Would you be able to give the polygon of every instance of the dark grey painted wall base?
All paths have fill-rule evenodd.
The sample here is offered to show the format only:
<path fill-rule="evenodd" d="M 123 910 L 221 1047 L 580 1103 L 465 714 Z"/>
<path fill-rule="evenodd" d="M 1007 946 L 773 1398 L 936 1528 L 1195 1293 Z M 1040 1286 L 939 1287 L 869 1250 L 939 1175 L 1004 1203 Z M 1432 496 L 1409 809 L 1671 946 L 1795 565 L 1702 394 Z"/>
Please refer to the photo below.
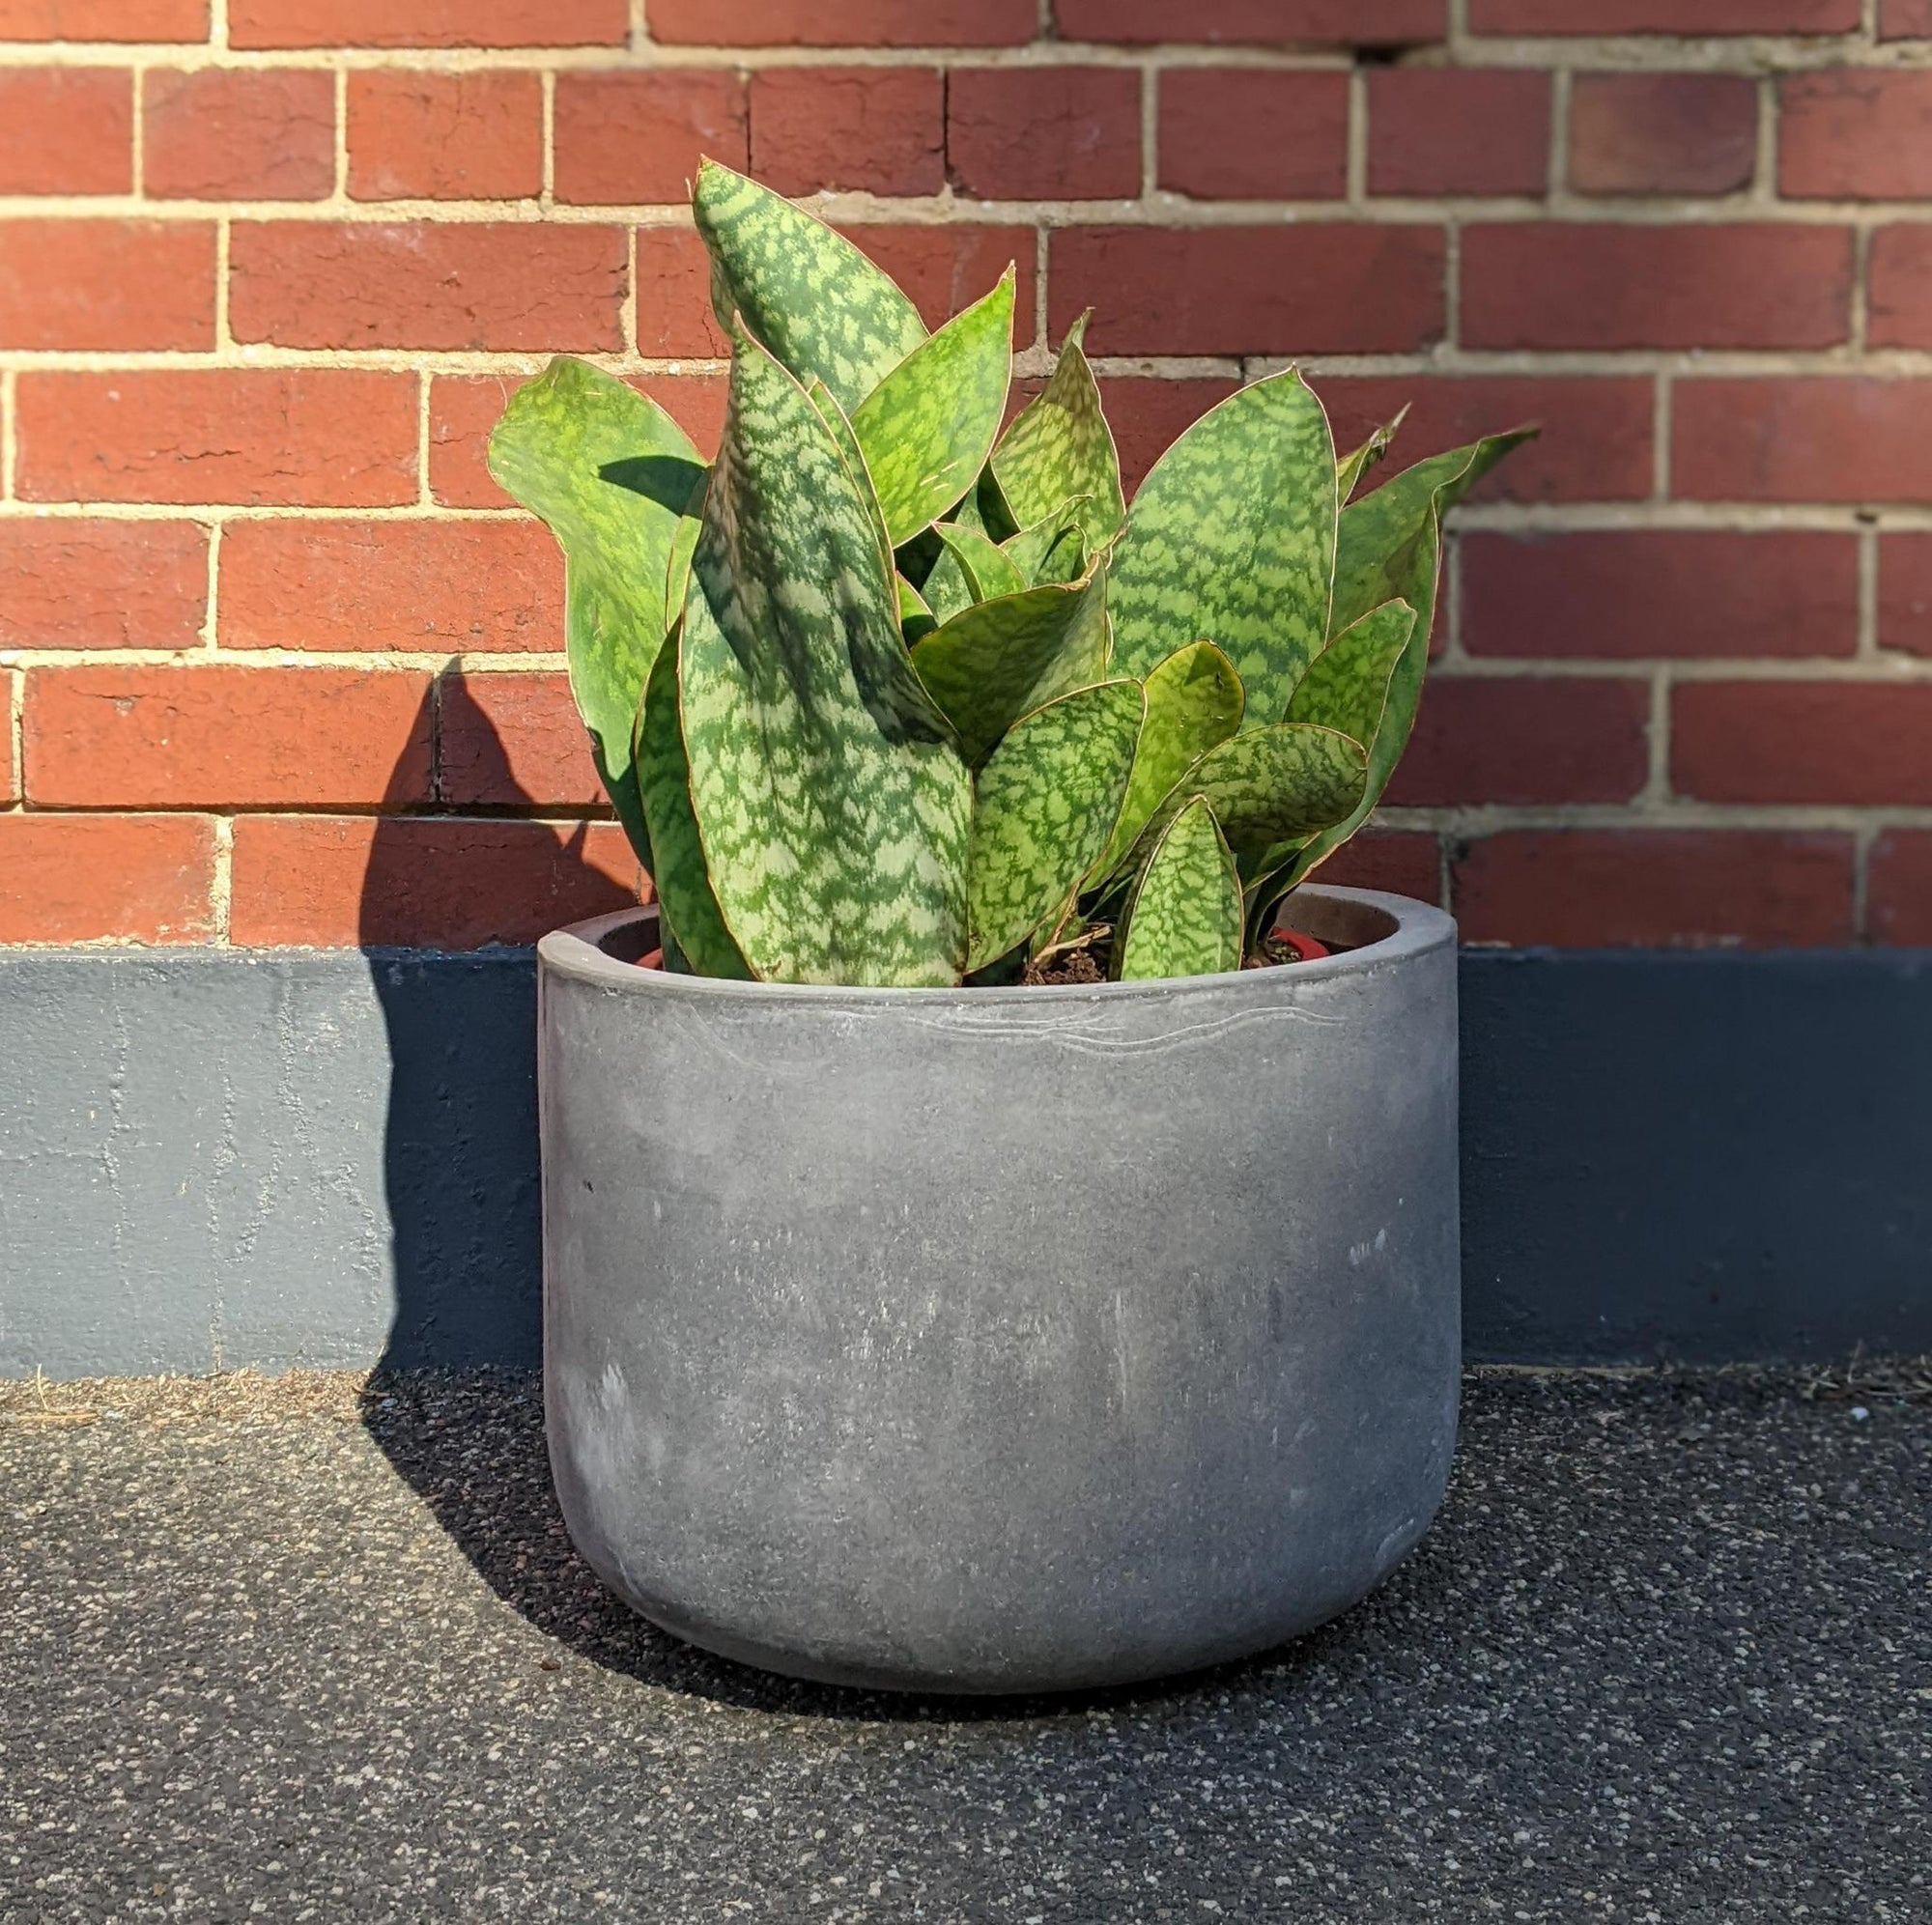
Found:
<path fill-rule="evenodd" d="M 538 1239 L 530 955 L 176 952 L 16 952 L 0 957 L 0 1374 L 75 1374 L 534 1362 L 538 1352 Z M 1463 959 L 1465 1345 L 1472 1360 L 1534 1363 L 1788 1360 L 1932 1349 L 1932 954 L 1503 954 Z"/>

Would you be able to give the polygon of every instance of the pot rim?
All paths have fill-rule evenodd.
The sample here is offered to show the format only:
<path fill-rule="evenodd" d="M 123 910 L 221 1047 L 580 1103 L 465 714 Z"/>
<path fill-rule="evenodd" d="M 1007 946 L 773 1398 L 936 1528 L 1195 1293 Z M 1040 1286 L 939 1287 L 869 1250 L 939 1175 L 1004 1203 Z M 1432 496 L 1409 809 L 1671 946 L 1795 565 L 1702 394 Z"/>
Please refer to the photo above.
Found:
<path fill-rule="evenodd" d="M 1264 996 L 1287 982 L 1309 982 L 1390 966 L 1456 944 L 1456 922 L 1444 910 L 1403 895 L 1336 886 L 1303 886 L 1296 900 L 1331 901 L 1383 913 L 1395 923 L 1389 933 L 1337 955 L 1272 968 L 1145 980 L 1029 985 L 915 987 L 779 983 L 702 977 L 641 969 L 608 953 L 603 945 L 612 933 L 632 923 L 657 918 L 656 905 L 641 905 L 594 917 L 548 933 L 537 944 L 541 967 L 580 981 L 637 994 L 672 994 L 734 1000 L 777 1000 L 810 1004 L 860 1003 L 871 1006 L 929 1006 L 938 999 L 952 999 L 974 1007 L 1019 1005 L 1037 1008 L 1057 1004 L 1115 1002 L 1213 988 L 1227 994 Z"/>

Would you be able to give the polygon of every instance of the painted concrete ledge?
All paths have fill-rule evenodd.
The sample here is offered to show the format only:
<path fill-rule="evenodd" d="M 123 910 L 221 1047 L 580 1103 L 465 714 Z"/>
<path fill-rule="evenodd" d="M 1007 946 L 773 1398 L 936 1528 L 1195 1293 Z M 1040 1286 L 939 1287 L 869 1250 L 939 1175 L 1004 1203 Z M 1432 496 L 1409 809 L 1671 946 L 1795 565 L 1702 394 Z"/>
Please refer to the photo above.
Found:
<path fill-rule="evenodd" d="M 75 1375 L 236 1368 L 523 1365 L 537 1356 L 538 1233 L 530 955 L 188 952 L 14 952 L 0 957 L 0 1374 Z M 1472 1360 L 1556 1363 L 1789 1360 L 1932 1348 L 1932 953 L 1487 954 L 1463 959 L 1465 1346 Z"/>

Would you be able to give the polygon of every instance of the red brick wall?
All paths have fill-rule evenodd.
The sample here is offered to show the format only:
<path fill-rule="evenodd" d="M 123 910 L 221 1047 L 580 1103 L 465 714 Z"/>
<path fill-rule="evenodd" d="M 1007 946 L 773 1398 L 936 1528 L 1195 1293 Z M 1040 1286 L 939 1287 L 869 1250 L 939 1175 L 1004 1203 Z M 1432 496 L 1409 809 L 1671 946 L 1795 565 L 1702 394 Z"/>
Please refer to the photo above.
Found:
<path fill-rule="evenodd" d="M 1132 469 L 1240 379 L 1304 360 L 1348 438 L 1412 398 L 1405 456 L 1533 416 L 1546 430 L 1459 518 L 1436 667 L 1416 742 L 1378 825 L 1335 870 L 1449 901 L 1475 942 L 1586 944 L 1932 944 L 1932 6 L 1925 0 L 0 0 L 0 942 L 477 943 L 520 939 L 637 887 L 621 836 L 600 807 L 557 657 L 559 570 L 543 531 L 508 508 L 482 469 L 482 440 L 507 391 L 554 349 L 596 354 L 659 396 L 703 440 L 722 401 L 701 254 L 679 203 L 700 149 L 826 204 L 937 316 L 1019 261 L 1028 373 L 1082 306 Z"/>

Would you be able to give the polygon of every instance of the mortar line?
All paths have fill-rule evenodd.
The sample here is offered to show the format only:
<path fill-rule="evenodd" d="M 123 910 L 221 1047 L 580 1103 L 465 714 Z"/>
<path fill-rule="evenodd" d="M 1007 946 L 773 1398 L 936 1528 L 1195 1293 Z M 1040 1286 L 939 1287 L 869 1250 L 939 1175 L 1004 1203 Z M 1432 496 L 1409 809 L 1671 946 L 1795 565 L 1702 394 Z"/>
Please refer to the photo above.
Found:
<path fill-rule="evenodd" d="M 1656 373 L 1652 404 L 1652 430 L 1653 501 L 1662 504 L 1669 500 L 1672 478 L 1672 415 L 1674 393 L 1672 377 L 1667 371 L 1660 370 Z"/>
<path fill-rule="evenodd" d="M 147 74 L 150 70 L 144 65 L 136 65 L 130 70 L 131 99 L 130 127 L 130 200 L 142 203 L 146 197 L 145 173 L 145 95 Z"/>
<path fill-rule="evenodd" d="M 231 948 L 230 935 L 232 909 L 235 817 L 217 812 L 213 818 L 209 904 L 213 948 Z"/>
<path fill-rule="evenodd" d="M 1877 825 L 1865 821 L 1853 830 L 1852 923 L 1855 942 L 1869 946 L 1874 939 L 1869 924 L 1870 870 L 1875 845 L 1882 831 Z"/>
<path fill-rule="evenodd" d="M 214 336 L 216 354 L 233 354 L 237 346 L 230 331 L 229 311 L 232 222 L 225 217 L 217 221 L 215 228 Z"/>
<path fill-rule="evenodd" d="M 205 608 L 200 636 L 203 653 L 213 656 L 217 653 L 219 646 L 219 555 L 223 533 L 223 523 L 217 519 L 209 524 L 209 538 L 206 560 Z"/>
<path fill-rule="evenodd" d="M 9 670 L 9 738 L 14 771 L 16 777 L 19 793 L 10 807 L 10 812 L 24 812 L 26 807 L 27 775 L 24 739 L 24 703 L 26 676 L 24 670 Z"/>
<path fill-rule="evenodd" d="M 1648 815 L 1672 801 L 1670 777 L 1672 676 L 1669 667 L 1660 666 L 1651 676 L 1649 707 L 1645 725 L 1647 771 L 1645 785 L 1633 800 L 1634 808 Z"/>
<path fill-rule="evenodd" d="M 1153 204 L 1158 192 L 1159 160 L 1158 150 L 1158 115 L 1162 74 L 1158 65 L 1151 64 L 1141 70 L 1139 103 L 1141 149 L 1141 198 L 1145 203 Z"/>
<path fill-rule="evenodd" d="M 1757 75 L 1756 121 L 1750 198 L 1758 213 L 1774 212 L 1779 206 L 1777 77 L 1769 71 Z"/>
<path fill-rule="evenodd" d="M 554 137 L 556 74 L 554 70 L 546 69 L 541 75 L 541 160 L 539 204 L 547 215 L 554 212 Z"/>
<path fill-rule="evenodd" d="M 1368 157 L 1371 133 L 1368 74 L 1357 62 L 1350 69 L 1348 78 L 1348 116 L 1345 133 L 1345 203 L 1353 211 L 1366 212 L 1369 205 L 1368 179 Z"/>
<path fill-rule="evenodd" d="M 345 206 L 349 199 L 349 75 L 347 70 L 338 67 L 334 73 L 332 150 L 334 171 L 331 203 Z"/>
<path fill-rule="evenodd" d="M 1879 599 L 1881 563 L 1879 524 L 1875 516 L 1865 519 L 1859 531 L 1858 567 L 1857 654 L 1860 659 L 1880 663 L 1886 659 L 1880 645 L 1879 621 Z"/>
<path fill-rule="evenodd" d="M 416 455 L 418 491 L 417 505 L 425 511 L 425 518 L 440 505 L 435 501 L 431 486 L 432 426 L 432 377 L 425 371 L 418 381 Z"/>
<path fill-rule="evenodd" d="M 1562 202 L 1569 193 L 1569 154 L 1573 82 L 1573 71 L 1566 64 L 1551 71 L 1550 126 L 1546 179 L 1546 200 L 1553 208 Z"/>

